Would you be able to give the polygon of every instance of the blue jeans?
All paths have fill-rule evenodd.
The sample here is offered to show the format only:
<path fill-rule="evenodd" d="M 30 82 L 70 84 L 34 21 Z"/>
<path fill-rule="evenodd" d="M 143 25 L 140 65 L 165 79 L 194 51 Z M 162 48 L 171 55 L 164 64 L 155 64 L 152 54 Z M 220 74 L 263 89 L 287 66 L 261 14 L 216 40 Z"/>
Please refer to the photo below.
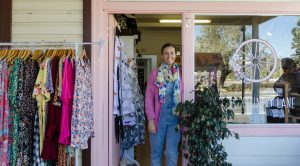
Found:
<path fill-rule="evenodd" d="M 175 130 L 176 126 L 176 124 L 171 124 L 171 125 L 163 121 L 160 121 L 157 133 L 155 134 L 150 134 L 151 157 L 151 166 L 161 166 L 162 164 L 162 157 L 163 147 L 166 137 L 166 166 L 177 166 L 178 150 L 178 146 L 180 139 L 180 131 L 176 132 Z"/>
<path fill-rule="evenodd" d="M 172 109 L 174 105 L 173 98 L 173 89 L 174 83 L 169 83 L 168 81 L 167 86 L 166 94 L 165 98 L 166 100 L 162 107 L 159 123 L 158 128 L 156 134 L 150 134 L 151 157 L 151 166 L 161 166 L 162 164 L 162 160 L 163 146 L 166 139 L 166 166 L 176 166 L 177 164 L 178 152 L 178 146 L 180 139 L 180 131 L 176 132 L 175 130 L 176 126 L 178 123 L 178 117 L 172 115 Z"/>

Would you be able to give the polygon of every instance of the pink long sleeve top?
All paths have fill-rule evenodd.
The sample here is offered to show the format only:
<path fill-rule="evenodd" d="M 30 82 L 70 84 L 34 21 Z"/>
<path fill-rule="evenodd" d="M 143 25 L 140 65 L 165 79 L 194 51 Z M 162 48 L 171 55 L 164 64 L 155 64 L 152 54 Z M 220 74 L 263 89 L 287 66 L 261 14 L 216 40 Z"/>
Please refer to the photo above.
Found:
<path fill-rule="evenodd" d="M 158 125 L 160 117 L 161 109 L 162 104 L 159 99 L 159 89 L 155 84 L 158 73 L 158 69 L 154 69 L 151 73 L 148 79 L 146 92 L 145 97 L 145 110 L 148 121 L 150 120 L 154 120 L 156 130 L 158 129 Z M 183 85 L 181 71 L 180 72 L 180 89 L 181 101 L 183 101 Z"/>

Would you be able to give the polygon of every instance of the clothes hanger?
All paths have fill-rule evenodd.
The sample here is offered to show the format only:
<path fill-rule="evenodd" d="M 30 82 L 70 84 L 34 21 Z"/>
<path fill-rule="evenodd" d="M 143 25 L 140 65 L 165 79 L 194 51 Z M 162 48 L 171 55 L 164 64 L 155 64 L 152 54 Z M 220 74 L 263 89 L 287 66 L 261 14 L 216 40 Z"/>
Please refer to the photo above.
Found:
<path fill-rule="evenodd" d="M 23 52 L 20 56 L 19 55 L 20 59 L 25 60 L 25 56 L 26 56 L 28 50 L 26 49 L 25 48 Z"/>
<path fill-rule="evenodd" d="M 66 49 L 64 49 L 66 48 L 62 49 L 62 52 L 60 58 L 61 59 L 66 57 Z"/>
<path fill-rule="evenodd" d="M 50 56 L 48 57 L 51 59 L 55 57 L 57 55 L 58 51 L 57 49 L 53 49 L 53 50 Z"/>
<path fill-rule="evenodd" d="M 14 64 L 13 63 L 15 59 L 16 58 L 20 55 L 18 54 L 21 54 L 23 50 L 19 50 L 14 49 L 10 50 L 10 52 L 8 53 L 8 57 L 7 60 L 8 58 L 7 62 L 10 64 Z"/>
<path fill-rule="evenodd" d="M 15 51 L 12 49 L 10 50 L 9 50 L 7 54 L 2 58 L 7 60 L 7 63 L 10 58 L 11 55 L 12 57 L 12 51 Z"/>
<path fill-rule="evenodd" d="M 41 54 L 38 54 L 40 55 L 36 57 L 36 59 L 39 63 L 43 61 L 46 57 L 47 53 L 48 55 L 49 49 L 48 50 L 47 48 L 45 52 L 41 52 Z"/>
<path fill-rule="evenodd" d="M 34 52 L 32 57 L 31 58 L 31 59 L 36 60 L 37 60 L 37 59 L 40 55 L 41 54 L 41 50 L 40 49 L 36 49 Z"/>
<path fill-rule="evenodd" d="M 71 58 L 74 59 L 75 59 L 75 50 L 73 49 L 71 49 Z"/>
<path fill-rule="evenodd" d="M 41 62 L 45 60 L 51 56 L 53 51 L 52 49 L 47 49 L 43 57 L 42 55 L 40 61 L 41 59 Z"/>
<path fill-rule="evenodd" d="M 4 50 L 0 50 L 0 57 L 2 60 L 2 56 L 4 55 Z"/>
<path fill-rule="evenodd" d="M 44 52 L 40 49 L 41 50 L 36 50 L 36 56 L 34 56 L 34 58 L 37 62 L 41 62 L 40 61 L 44 55 Z"/>
<path fill-rule="evenodd" d="M 23 49 L 20 51 L 19 52 L 17 55 L 17 57 L 16 55 L 13 59 L 13 62 L 16 58 L 20 58 L 21 59 L 24 54 L 26 50 L 25 49 Z"/>
<path fill-rule="evenodd" d="M 55 55 L 51 57 L 52 59 L 56 57 L 60 57 L 62 54 L 62 49 L 57 49 L 57 51 Z"/>
<path fill-rule="evenodd" d="M 69 58 L 71 56 L 72 52 L 72 50 L 71 49 L 67 49 L 67 53 L 66 57 Z"/>
<path fill-rule="evenodd" d="M 32 55 L 32 51 L 29 49 L 28 49 L 25 54 L 24 56 L 24 60 L 28 60 L 28 57 L 29 59 Z"/>
<path fill-rule="evenodd" d="M 82 60 L 87 59 L 88 59 L 87 55 L 86 54 L 86 50 L 84 46 L 83 49 L 82 53 L 80 57 L 80 59 L 84 59 Z"/>

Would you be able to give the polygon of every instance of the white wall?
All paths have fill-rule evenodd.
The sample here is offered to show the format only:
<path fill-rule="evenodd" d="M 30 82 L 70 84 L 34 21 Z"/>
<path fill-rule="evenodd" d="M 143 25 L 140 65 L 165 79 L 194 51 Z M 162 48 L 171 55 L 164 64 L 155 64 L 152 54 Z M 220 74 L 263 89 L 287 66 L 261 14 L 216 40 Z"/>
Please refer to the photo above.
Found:
<path fill-rule="evenodd" d="M 228 154 L 227 160 L 235 166 L 300 166 L 300 137 L 241 137 L 240 140 L 235 140 L 233 137 L 223 142 L 225 147 L 225 149 Z"/>
<path fill-rule="evenodd" d="M 82 19 L 83 11 L 83 0 L 13 0 L 12 21 L 12 41 L 64 41 L 82 41 L 83 35 L 83 24 L 82 26 L 83 18 Z"/>
<path fill-rule="evenodd" d="M 141 33 L 141 40 L 137 45 L 137 49 L 139 49 L 140 53 L 144 55 L 157 55 L 157 64 L 159 67 L 161 60 L 161 55 L 160 50 L 162 45 L 167 42 L 170 42 L 177 45 L 181 45 L 181 31 L 180 29 L 178 30 L 142 30 Z"/>

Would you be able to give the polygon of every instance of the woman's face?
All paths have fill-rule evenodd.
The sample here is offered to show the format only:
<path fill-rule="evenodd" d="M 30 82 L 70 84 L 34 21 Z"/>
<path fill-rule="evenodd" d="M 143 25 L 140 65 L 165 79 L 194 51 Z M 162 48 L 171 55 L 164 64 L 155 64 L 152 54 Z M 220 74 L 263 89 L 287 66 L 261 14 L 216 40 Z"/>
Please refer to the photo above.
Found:
<path fill-rule="evenodd" d="M 162 59 L 164 62 L 166 64 L 170 67 L 175 62 L 176 56 L 175 48 L 170 46 L 171 47 L 168 47 L 164 48 L 163 52 Z"/>

